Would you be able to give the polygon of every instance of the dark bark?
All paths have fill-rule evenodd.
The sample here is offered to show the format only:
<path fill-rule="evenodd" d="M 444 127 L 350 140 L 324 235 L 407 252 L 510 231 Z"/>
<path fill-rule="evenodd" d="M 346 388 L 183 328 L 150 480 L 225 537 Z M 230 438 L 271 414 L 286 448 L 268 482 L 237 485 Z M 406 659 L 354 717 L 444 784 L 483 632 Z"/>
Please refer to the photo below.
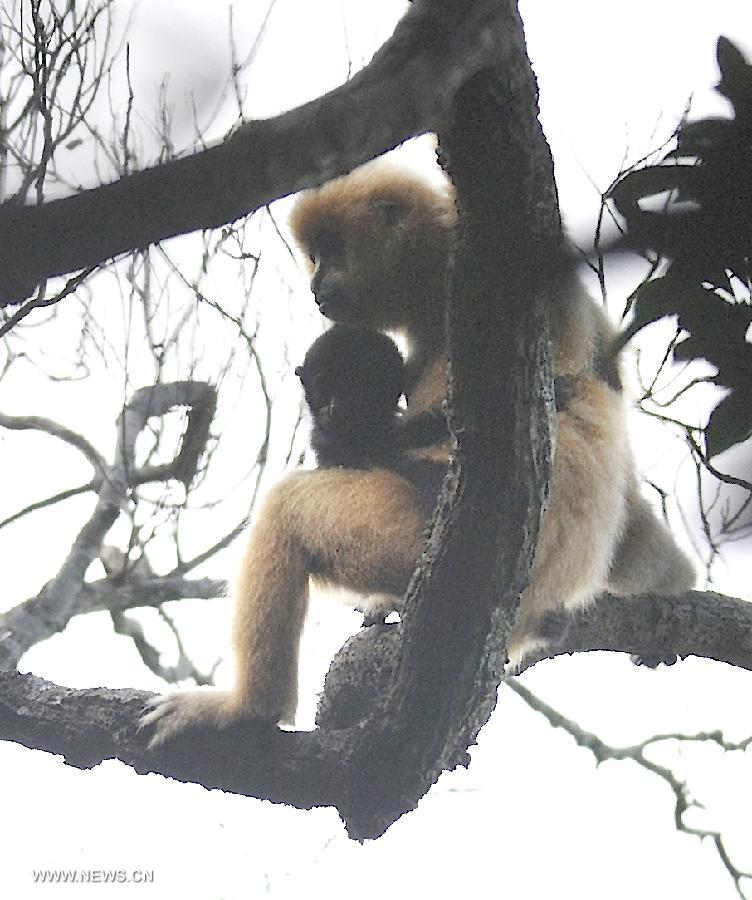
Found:
<path fill-rule="evenodd" d="M 550 381 L 545 302 L 545 279 L 539 278 L 540 262 L 561 241 L 551 158 L 538 122 L 536 86 L 525 51 L 521 25 L 511 4 L 501 4 L 493 36 L 499 49 L 495 62 L 468 80 L 457 95 L 451 118 L 440 135 L 444 160 L 456 187 L 460 217 L 450 290 L 449 338 L 452 373 L 452 422 L 458 445 L 428 551 L 409 592 L 393 674 L 361 730 L 349 764 L 351 784 L 339 809 L 354 837 L 372 837 L 381 833 L 401 814 L 413 808 L 443 770 L 467 761 L 467 749 L 493 710 L 506 656 L 506 638 L 520 593 L 525 586 L 540 523 L 550 466 Z"/>
<path fill-rule="evenodd" d="M 625 653 L 635 657 L 671 662 L 693 656 L 710 659 L 752 671 L 752 603 L 710 592 L 693 592 L 670 598 L 647 596 L 624 598 L 604 595 L 583 615 L 573 617 L 561 641 L 527 660 L 524 669 L 530 668 L 541 660 L 574 653 L 601 650 Z M 399 625 L 366 628 L 351 638 L 339 652 L 330 668 L 317 714 L 317 722 L 323 727 L 333 729 L 347 728 L 365 716 L 373 701 L 373 696 L 384 692 L 390 676 L 388 666 L 375 664 L 377 660 L 389 659 L 400 640 Z"/>

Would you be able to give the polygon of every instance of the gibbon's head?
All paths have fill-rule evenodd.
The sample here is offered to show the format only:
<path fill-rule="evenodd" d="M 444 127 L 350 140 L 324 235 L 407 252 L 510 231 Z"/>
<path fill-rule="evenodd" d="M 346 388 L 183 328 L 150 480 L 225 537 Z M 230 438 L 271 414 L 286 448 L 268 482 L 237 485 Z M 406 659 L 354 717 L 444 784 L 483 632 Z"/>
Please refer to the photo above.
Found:
<path fill-rule="evenodd" d="M 454 202 L 449 184 L 442 188 L 405 169 L 378 161 L 366 165 L 317 189 L 302 194 L 291 213 L 290 224 L 295 239 L 308 258 L 312 277 L 311 287 L 322 313 L 334 321 L 381 329 L 409 329 L 410 325 L 423 320 L 427 309 L 443 301 L 452 230 L 456 217 Z"/>
<path fill-rule="evenodd" d="M 380 332 L 343 325 L 335 325 L 314 342 L 307 352 L 303 364 L 295 370 L 303 386 L 307 403 L 315 419 L 328 418 L 335 414 L 341 417 L 347 416 L 354 421 L 387 420 L 394 418 L 399 398 L 404 390 L 404 363 L 398 348 L 390 338 Z"/>

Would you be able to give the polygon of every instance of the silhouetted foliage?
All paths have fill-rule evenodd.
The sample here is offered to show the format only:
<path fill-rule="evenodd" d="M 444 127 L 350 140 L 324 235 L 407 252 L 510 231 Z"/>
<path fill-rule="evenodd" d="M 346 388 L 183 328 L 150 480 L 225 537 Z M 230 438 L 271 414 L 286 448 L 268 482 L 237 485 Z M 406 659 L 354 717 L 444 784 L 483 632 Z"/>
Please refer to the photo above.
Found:
<path fill-rule="evenodd" d="M 732 103 L 734 118 L 709 118 L 683 124 L 678 130 L 676 145 L 660 163 L 627 173 L 614 187 L 610 195 L 627 224 L 627 240 L 631 245 L 656 251 L 669 262 L 639 288 L 634 299 L 634 319 L 620 341 L 625 344 L 640 328 L 662 317 L 675 315 L 688 336 L 675 349 L 676 360 L 705 359 L 717 368 L 714 383 L 730 390 L 713 411 L 705 431 L 707 454 L 711 458 L 752 435 L 752 346 L 746 338 L 752 319 L 752 252 L 752 66 L 729 40 L 721 36 L 716 47 L 721 79 L 716 89 Z M 660 210 L 644 208 L 644 201 L 664 197 Z"/>

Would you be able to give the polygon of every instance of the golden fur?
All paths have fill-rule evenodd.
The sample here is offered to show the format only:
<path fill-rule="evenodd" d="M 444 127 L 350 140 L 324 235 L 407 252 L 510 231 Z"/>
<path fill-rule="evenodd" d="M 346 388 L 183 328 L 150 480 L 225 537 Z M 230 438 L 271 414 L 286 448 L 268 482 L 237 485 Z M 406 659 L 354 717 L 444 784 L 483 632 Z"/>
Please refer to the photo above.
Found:
<path fill-rule="evenodd" d="M 292 721 L 296 703 L 298 646 L 305 613 L 309 578 L 318 578 L 370 596 L 381 605 L 403 593 L 421 547 L 423 523 L 413 487 L 396 473 L 384 470 L 329 469 L 291 474 L 277 484 L 258 513 L 234 591 L 236 604 L 233 644 L 237 667 L 235 688 L 231 692 L 173 694 L 144 718 L 155 727 L 155 743 L 193 723 L 216 724 L 241 716 Z M 547 643 L 538 627 L 548 614 L 585 607 L 598 592 L 610 587 L 623 593 L 680 592 L 694 583 L 693 569 L 640 495 L 627 438 L 623 395 L 597 376 L 595 356 L 611 334 L 605 316 L 577 285 L 563 287 L 560 311 L 553 325 L 555 374 L 571 378 L 571 395 L 558 417 L 551 497 L 537 548 L 529 586 L 523 594 L 509 648 L 510 663 L 517 666 L 530 651 Z M 415 176 L 377 163 L 301 196 L 291 216 L 292 233 L 310 258 L 318 302 L 332 319 L 373 328 L 401 331 L 407 338 L 408 417 L 439 407 L 445 395 L 444 296 L 455 214 L 450 189 L 435 188 Z M 448 444 L 418 452 L 447 460 Z M 328 246 L 335 264 L 325 259 Z"/>

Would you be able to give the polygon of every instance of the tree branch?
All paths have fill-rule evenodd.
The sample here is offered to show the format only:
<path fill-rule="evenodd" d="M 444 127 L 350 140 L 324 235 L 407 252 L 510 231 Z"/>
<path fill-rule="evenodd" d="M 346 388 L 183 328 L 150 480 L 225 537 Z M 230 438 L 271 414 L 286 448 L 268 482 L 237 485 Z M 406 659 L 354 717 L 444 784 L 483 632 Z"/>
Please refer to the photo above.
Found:
<path fill-rule="evenodd" d="M 101 455 L 82 435 L 52 420 L 37 416 L 12 416 L 0 412 L 0 426 L 12 430 L 34 430 L 43 432 L 59 439 L 80 451 L 93 467 L 99 476 L 107 470 L 107 464 Z"/>
<path fill-rule="evenodd" d="M 752 603 L 716 593 L 692 591 L 680 596 L 667 598 L 650 596 L 623 598 L 603 594 L 586 614 L 574 617 L 562 641 L 527 659 L 524 670 L 543 660 L 579 652 L 605 650 L 672 662 L 691 656 L 703 657 L 752 671 Z M 388 665 L 377 664 L 377 660 L 389 660 L 400 640 L 398 625 L 364 629 L 346 643 L 330 667 L 317 715 L 317 723 L 330 728 L 345 728 L 364 718 L 373 701 L 373 696 L 382 693 L 390 676 Z"/>
<path fill-rule="evenodd" d="M 292 192 L 326 181 L 418 134 L 439 128 L 450 107 L 456 90 L 468 77 L 493 61 L 499 52 L 498 35 L 489 35 L 498 14 L 498 0 L 478 0 L 470 5 L 460 0 L 416 0 L 393 34 L 367 67 L 346 83 L 323 97 L 273 119 L 249 122 L 218 146 L 125 177 L 116 182 L 57 201 L 35 206 L 19 207 L 7 204 L 0 208 L 0 306 L 28 297 L 42 279 L 88 267 L 115 256 L 182 233 L 220 226 Z"/>
<path fill-rule="evenodd" d="M 724 741 L 720 733 L 703 733 L 692 735 L 673 734 L 655 735 L 634 746 L 626 747 L 617 747 L 607 744 L 596 735 L 586 730 L 554 709 L 514 679 L 507 686 L 548 721 L 551 726 L 560 728 L 568 733 L 578 745 L 591 751 L 598 765 L 607 760 L 631 760 L 645 770 L 662 779 L 675 795 L 674 820 L 678 831 L 703 839 L 708 837 L 713 841 L 722 864 L 732 879 L 740 900 L 747 900 L 741 884 L 744 879 L 752 879 L 752 872 L 744 871 L 733 863 L 721 831 L 690 826 L 685 820 L 684 815 L 690 808 L 701 806 L 698 801 L 693 800 L 686 780 L 679 777 L 668 767 L 656 763 L 645 754 L 645 750 L 660 742 L 675 741 L 682 743 L 703 741 L 715 743 L 726 752 L 742 751 L 752 744 L 752 737 L 735 744 Z"/>
<path fill-rule="evenodd" d="M 358 721 L 367 715 L 390 673 L 383 668 L 384 654 L 399 641 L 399 625 L 365 628 L 339 652 L 327 678 L 325 707 L 319 712 L 320 728 L 314 732 L 285 732 L 257 725 L 238 726 L 223 732 L 192 732 L 189 740 L 151 751 L 147 749 L 148 733 L 138 733 L 137 722 L 143 707 L 153 696 L 141 691 L 103 689 L 73 690 L 27 675 L 0 671 L 0 738 L 63 756 L 68 764 L 87 769 L 106 759 L 117 758 L 141 772 L 157 772 L 176 779 L 303 808 L 324 805 L 340 806 L 349 793 L 349 774 L 344 761 L 350 758 L 362 727 Z M 602 598 L 588 612 L 588 622 L 562 652 L 575 652 L 575 644 L 587 634 L 597 635 L 594 646 L 633 654 L 642 651 L 655 605 L 662 604 L 664 628 L 678 638 L 673 650 L 678 655 L 702 655 L 707 647 L 722 647 L 728 638 L 726 622 L 733 618 L 745 637 L 725 655 L 712 657 L 752 670 L 752 603 L 712 593 L 691 592 L 680 598 Z"/>
<path fill-rule="evenodd" d="M 0 668 L 15 667 L 23 654 L 34 644 L 63 630 L 72 617 L 88 610 L 87 604 L 94 593 L 86 585 L 85 576 L 90 564 L 98 557 L 105 536 L 116 520 L 134 482 L 145 479 L 144 473 L 135 468 L 135 442 L 151 416 L 163 416 L 177 406 L 190 406 L 190 412 L 182 447 L 172 462 L 147 473 L 152 477 L 176 477 L 189 482 L 194 474 L 200 454 L 205 445 L 216 402 L 216 392 L 210 384 L 186 381 L 153 385 L 137 390 L 119 418 L 117 425 L 118 443 L 113 464 L 107 465 L 83 438 L 51 421 L 34 418 L 24 419 L 24 427 L 40 427 L 76 446 L 88 455 L 96 454 L 97 464 L 102 467 L 95 510 L 74 540 L 68 556 L 56 576 L 45 585 L 38 595 L 16 606 L 0 616 Z M 171 597 L 162 592 L 160 603 Z M 186 587 L 181 579 L 176 579 L 182 588 Z M 162 584 L 169 591 L 168 582 Z"/>
<path fill-rule="evenodd" d="M 178 648 L 178 660 L 174 666 L 166 666 L 161 663 L 161 651 L 150 642 L 140 622 L 120 611 L 109 610 L 114 629 L 117 634 L 130 638 L 144 665 L 156 675 L 169 683 L 175 683 L 188 679 L 201 686 L 213 685 L 213 669 L 209 674 L 205 674 L 196 668 L 186 653 L 178 630 L 168 616 L 160 609 L 161 618 L 168 624 Z"/>
<path fill-rule="evenodd" d="M 408 590 L 402 616 L 401 641 L 393 651 L 394 665 L 343 764 L 349 780 L 339 809 L 353 838 L 375 838 L 415 805 L 443 771 L 466 761 L 468 748 L 493 709 L 506 655 L 506 639 L 520 593 L 524 589 L 538 532 L 551 462 L 550 428 L 552 409 L 545 303 L 548 286 L 538 254 L 548 260 L 561 238 L 550 153 L 537 119 L 537 94 L 516 6 L 510 1 L 496 4 L 497 19 L 484 35 L 497 49 L 487 66 L 466 80 L 454 99 L 452 114 L 441 133 L 442 157 L 456 188 L 459 212 L 458 235 L 449 290 L 450 420 L 457 440 L 452 465 L 421 565 Z"/>
<path fill-rule="evenodd" d="M 589 608 L 586 615 L 577 616 L 561 643 L 549 649 L 545 655 L 532 655 L 530 665 L 544 658 L 586 650 L 610 650 L 630 653 L 638 657 L 669 662 L 689 656 L 699 656 L 752 671 L 752 603 L 712 592 L 691 591 L 683 595 L 667 598 L 650 595 L 625 599 L 608 595 L 599 598 L 594 616 Z"/>

